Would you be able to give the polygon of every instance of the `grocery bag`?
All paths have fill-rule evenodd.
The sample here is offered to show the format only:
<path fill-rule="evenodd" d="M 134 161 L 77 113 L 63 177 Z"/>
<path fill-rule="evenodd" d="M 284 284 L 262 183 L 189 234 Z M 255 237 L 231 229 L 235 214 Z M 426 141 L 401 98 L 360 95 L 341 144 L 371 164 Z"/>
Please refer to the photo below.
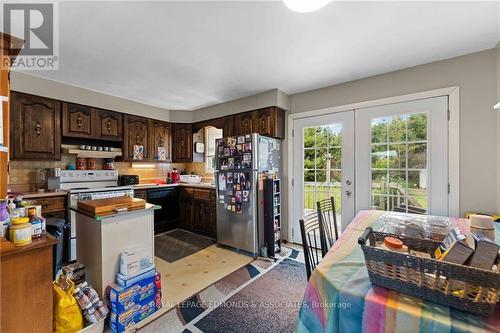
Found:
<path fill-rule="evenodd" d="M 76 332 L 80 330 L 84 327 L 84 321 L 82 313 L 78 304 L 73 295 L 73 293 L 75 286 L 73 282 L 68 278 L 59 277 L 53 284 L 54 306 L 54 310 L 53 331 L 59 333 L 65 333 Z"/>

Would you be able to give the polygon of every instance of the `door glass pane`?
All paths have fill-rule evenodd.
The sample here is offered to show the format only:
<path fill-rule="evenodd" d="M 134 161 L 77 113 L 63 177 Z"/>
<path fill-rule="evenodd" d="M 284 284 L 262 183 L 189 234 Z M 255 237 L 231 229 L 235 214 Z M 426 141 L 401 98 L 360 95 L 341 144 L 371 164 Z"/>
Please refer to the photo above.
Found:
<path fill-rule="evenodd" d="M 333 196 L 335 201 L 337 217 L 337 223 L 340 224 L 341 202 L 341 181 L 342 173 L 341 169 L 342 143 L 342 126 L 340 122 L 335 124 L 305 128 L 303 132 L 304 152 L 304 216 L 316 212 L 316 202 L 320 200 L 327 199 Z"/>
<path fill-rule="evenodd" d="M 371 192 L 373 209 L 425 214 L 428 208 L 427 167 L 428 154 L 427 131 L 427 113 L 419 113 L 380 118 L 372 120 L 371 127 L 371 152 L 372 157 L 371 174 Z"/>

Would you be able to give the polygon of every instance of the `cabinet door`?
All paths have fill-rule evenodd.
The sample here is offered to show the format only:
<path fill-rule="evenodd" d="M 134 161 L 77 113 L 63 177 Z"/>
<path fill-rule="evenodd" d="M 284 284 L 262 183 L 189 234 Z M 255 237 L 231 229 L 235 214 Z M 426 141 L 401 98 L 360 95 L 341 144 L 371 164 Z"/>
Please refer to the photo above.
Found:
<path fill-rule="evenodd" d="M 127 115 L 124 115 L 124 133 L 123 152 L 123 156 L 124 160 L 129 161 L 150 160 L 149 144 L 148 140 L 149 130 L 149 120 L 145 118 Z M 143 146 L 143 158 L 134 158 L 134 146 Z"/>
<path fill-rule="evenodd" d="M 192 230 L 193 220 L 193 216 L 192 212 L 193 208 L 193 193 L 192 189 L 186 189 L 182 188 L 181 191 L 179 205 L 180 213 L 179 211 L 180 220 L 180 224 L 181 228 L 188 230 Z"/>
<path fill-rule="evenodd" d="M 172 124 L 173 136 L 173 162 L 182 163 L 191 163 L 193 158 L 193 141 L 192 124 Z"/>
<path fill-rule="evenodd" d="M 105 110 L 100 109 L 96 109 L 96 127 L 97 131 L 96 136 L 97 137 L 104 140 L 117 141 L 122 141 L 122 127 L 123 116 L 121 113 Z"/>
<path fill-rule="evenodd" d="M 227 116 L 225 117 L 224 117 L 223 136 L 224 137 L 234 136 L 234 116 Z"/>
<path fill-rule="evenodd" d="M 268 136 L 275 137 L 276 133 L 276 108 L 267 108 L 255 111 L 254 112 L 254 131 L 262 135 Z"/>
<path fill-rule="evenodd" d="M 172 151 L 171 143 L 171 139 L 172 135 L 171 130 L 171 124 L 169 123 L 158 121 L 151 121 L 151 145 L 150 145 L 152 152 L 153 160 L 159 161 L 158 147 L 162 147 L 165 148 L 165 158 L 160 161 L 171 162 L 172 158 L 171 149 Z"/>
<path fill-rule="evenodd" d="M 210 206 L 210 201 L 203 199 L 196 199 L 195 197 L 193 207 L 193 231 L 198 232 L 205 235 L 210 235 L 212 230 L 211 229 L 211 218 L 212 212 Z"/>
<path fill-rule="evenodd" d="M 36 96 L 15 92 L 11 94 L 12 102 L 10 125 L 11 129 L 11 141 L 13 145 L 13 149 L 11 149 L 11 159 L 30 159 L 53 160 L 60 160 L 61 142 L 61 105 L 59 101 Z"/>
<path fill-rule="evenodd" d="M 254 124 L 253 117 L 253 112 L 247 112 L 243 113 L 237 114 L 234 117 L 234 135 L 236 136 L 254 133 L 255 131 L 253 128 L 253 122 Z"/>
<path fill-rule="evenodd" d="M 92 129 L 95 127 L 93 114 L 94 114 L 93 108 L 86 106 L 71 103 L 63 102 L 62 105 L 63 106 L 62 119 L 63 124 L 62 129 L 62 135 L 66 137 L 87 138 L 92 138 Z"/>

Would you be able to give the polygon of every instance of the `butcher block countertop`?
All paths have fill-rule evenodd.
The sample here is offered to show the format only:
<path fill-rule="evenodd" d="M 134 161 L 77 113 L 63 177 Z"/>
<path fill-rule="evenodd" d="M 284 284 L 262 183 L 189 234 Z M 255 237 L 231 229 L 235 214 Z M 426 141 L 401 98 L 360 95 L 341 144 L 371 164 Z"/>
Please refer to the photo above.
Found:
<path fill-rule="evenodd" d="M 152 210 L 161 209 L 161 206 L 146 203 L 144 208 L 134 209 L 126 210 L 128 211 L 110 212 L 104 213 L 94 214 L 86 210 L 81 209 L 77 207 L 72 206 L 68 207 L 69 209 L 81 214 L 92 218 L 99 221 L 104 219 L 107 218 L 119 217 L 125 215 L 134 213 L 145 210 Z"/>

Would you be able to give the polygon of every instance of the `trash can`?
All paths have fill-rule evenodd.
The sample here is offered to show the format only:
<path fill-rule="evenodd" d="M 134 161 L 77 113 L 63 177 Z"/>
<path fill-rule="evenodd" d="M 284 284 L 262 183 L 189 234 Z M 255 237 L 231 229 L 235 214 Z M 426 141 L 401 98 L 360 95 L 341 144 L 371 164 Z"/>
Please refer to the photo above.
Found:
<path fill-rule="evenodd" d="M 64 219 L 56 218 L 47 218 L 46 223 L 46 231 L 60 241 L 55 245 L 53 252 L 53 278 L 55 279 L 56 274 L 64 265 L 66 261 L 65 255 L 65 246 L 67 246 L 67 239 L 69 230 Z"/>

